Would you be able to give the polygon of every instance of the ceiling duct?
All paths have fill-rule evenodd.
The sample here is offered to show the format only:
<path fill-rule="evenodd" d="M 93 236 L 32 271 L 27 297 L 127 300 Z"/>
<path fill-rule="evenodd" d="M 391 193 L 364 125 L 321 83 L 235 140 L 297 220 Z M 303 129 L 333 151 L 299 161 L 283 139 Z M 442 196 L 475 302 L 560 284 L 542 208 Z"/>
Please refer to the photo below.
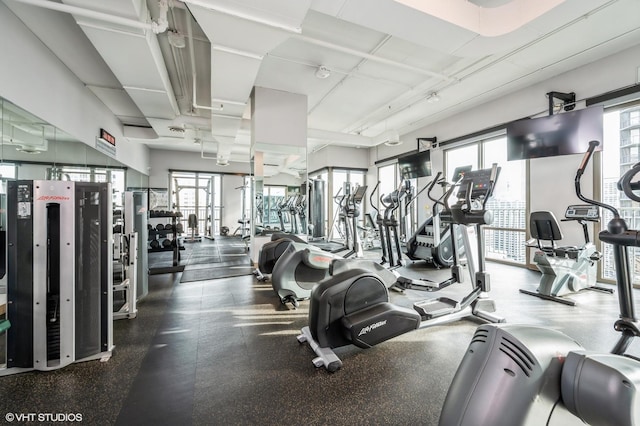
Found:
<path fill-rule="evenodd" d="M 215 0 L 202 1 L 198 0 L 184 0 L 193 16 L 205 32 L 208 39 L 212 42 L 211 51 L 211 105 L 217 105 L 221 113 L 211 114 L 211 122 L 212 136 L 218 141 L 219 157 L 224 159 L 229 157 L 242 122 L 242 118 L 264 56 L 287 39 L 293 34 L 297 34 L 311 4 L 311 0 L 285 0 L 269 5 L 268 9 L 260 9 L 260 3 L 249 0 L 239 0 L 232 3 L 227 1 Z M 230 138 L 230 143 L 225 142 L 226 138 Z"/>

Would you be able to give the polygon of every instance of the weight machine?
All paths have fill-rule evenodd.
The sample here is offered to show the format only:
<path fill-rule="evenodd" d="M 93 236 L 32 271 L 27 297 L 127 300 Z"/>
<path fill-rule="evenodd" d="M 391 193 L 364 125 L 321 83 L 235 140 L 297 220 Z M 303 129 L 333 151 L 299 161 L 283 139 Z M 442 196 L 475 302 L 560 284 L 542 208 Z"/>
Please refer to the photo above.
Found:
<path fill-rule="evenodd" d="M 7 317 L 12 323 L 7 332 L 7 368 L 0 371 L 0 376 L 34 370 L 54 370 L 76 362 L 110 358 L 113 350 L 112 249 L 112 204 L 110 184 L 61 181 L 18 180 L 8 182 L 7 195 Z"/>

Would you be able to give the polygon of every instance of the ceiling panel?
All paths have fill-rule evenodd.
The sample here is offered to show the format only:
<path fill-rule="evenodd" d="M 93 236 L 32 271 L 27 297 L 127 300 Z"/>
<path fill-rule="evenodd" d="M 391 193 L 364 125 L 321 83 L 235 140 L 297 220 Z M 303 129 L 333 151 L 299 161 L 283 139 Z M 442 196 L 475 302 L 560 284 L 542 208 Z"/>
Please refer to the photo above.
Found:
<path fill-rule="evenodd" d="M 131 99 L 124 89 L 116 89 L 93 86 L 87 86 L 116 116 L 137 117 L 144 117 L 144 115 L 137 106 Z"/>
<path fill-rule="evenodd" d="M 120 83 L 102 58 L 77 24 L 71 15 L 50 10 L 17 3 L 9 1 L 5 3 L 31 30 L 79 79 L 87 84 L 106 87 L 120 87 Z"/>
<path fill-rule="evenodd" d="M 353 49 L 368 52 L 374 48 L 385 38 L 386 34 L 350 22 L 312 11 L 310 11 L 305 19 L 303 23 L 303 35 Z"/>
<path fill-rule="evenodd" d="M 234 17 L 197 6 L 189 5 L 189 8 L 212 44 L 219 45 L 261 55 L 269 51 L 281 43 L 284 38 L 291 34 L 268 26 L 258 24 L 242 19 Z"/>
<path fill-rule="evenodd" d="M 635 7 L 624 7 L 623 3 L 618 7 L 608 7 L 584 20 L 580 20 L 558 32 L 538 41 L 526 49 L 510 57 L 510 61 L 524 67 L 531 68 L 538 68 L 563 61 L 571 56 L 582 52 L 592 47 L 616 38 L 620 35 L 632 30 L 636 30 L 638 40 L 640 40 L 640 18 L 640 2 L 635 1 Z M 587 38 L 591 41 L 588 46 L 583 43 Z M 610 22 L 615 22 L 617 25 L 606 25 Z"/>
<path fill-rule="evenodd" d="M 96 48 L 114 73 L 124 85 L 155 90 L 164 90 L 165 88 L 156 66 L 155 59 L 150 50 L 146 38 L 142 36 L 88 27 L 84 27 L 85 32 Z M 135 66 L 132 66 L 132 58 L 135 58 Z"/>
<path fill-rule="evenodd" d="M 127 92 L 131 98 L 147 117 L 152 117 L 166 119 L 172 119 L 175 117 L 175 113 L 170 103 L 167 101 L 168 97 L 167 93 L 163 91 L 157 91 L 139 90 L 135 88 L 127 88 Z"/>
<path fill-rule="evenodd" d="M 246 102 L 249 96 L 261 63 L 260 60 L 218 51 L 211 51 L 211 97 L 239 102 Z"/>
<path fill-rule="evenodd" d="M 361 58 L 324 47 L 314 45 L 298 39 L 290 39 L 274 50 L 264 59 L 264 63 L 272 63 L 272 66 L 276 66 L 287 67 L 286 61 L 303 63 L 315 66 L 324 65 L 332 69 L 336 69 L 344 71 L 349 71 L 361 61 Z M 266 69 L 260 71 L 268 74 L 270 70 Z M 282 63 L 274 64 L 273 61 L 282 61 Z"/>
<path fill-rule="evenodd" d="M 341 9 L 338 18 L 400 38 L 445 53 L 450 53 L 454 52 L 474 38 L 476 34 L 429 15 L 417 12 L 413 9 L 390 0 L 348 0 Z"/>
<path fill-rule="evenodd" d="M 388 100 L 397 94 L 397 89 L 379 85 L 369 81 L 352 78 L 346 80 L 339 88 L 327 96 L 319 106 L 310 114 L 308 122 L 310 127 L 335 131 L 341 131 L 346 127 L 363 115 L 368 113 L 370 109 L 384 105 Z M 367 100 L 363 104 L 363 99 Z"/>
<path fill-rule="evenodd" d="M 460 58 L 454 55 L 447 54 L 406 41 L 397 37 L 392 37 L 378 50 L 376 54 L 382 57 L 407 64 L 416 67 L 431 71 L 440 72 L 460 59 Z"/>

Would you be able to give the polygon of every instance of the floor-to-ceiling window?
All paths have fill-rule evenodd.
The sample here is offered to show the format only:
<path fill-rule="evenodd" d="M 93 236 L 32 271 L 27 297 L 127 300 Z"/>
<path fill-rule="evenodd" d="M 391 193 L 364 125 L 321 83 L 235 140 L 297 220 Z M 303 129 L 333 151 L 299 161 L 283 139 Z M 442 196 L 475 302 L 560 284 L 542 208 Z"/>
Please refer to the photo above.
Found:
<path fill-rule="evenodd" d="M 198 228 L 198 232 L 205 235 L 218 235 L 220 230 L 221 186 L 221 176 L 207 173 L 191 172 L 181 172 L 173 171 L 170 177 L 173 209 L 182 213 L 182 215 L 179 219 L 185 230 L 188 228 L 188 218 L 190 214 L 195 214 L 197 218 Z"/>
<path fill-rule="evenodd" d="M 507 161 L 507 141 L 505 136 L 482 143 L 483 168 L 489 168 L 496 162 L 501 168 L 495 188 L 491 198 L 487 204 L 487 208 L 492 211 L 494 216 L 493 223 L 485 228 L 485 245 L 487 258 L 522 263 L 526 263 L 526 251 L 525 247 L 526 233 L 526 194 L 527 184 L 525 160 Z"/>
<path fill-rule="evenodd" d="M 614 206 L 625 220 L 630 229 L 640 229 L 640 206 L 624 195 L 617 187 L 617 183 L 621 176 L 635 164 L 640 161 L 640 103 L 625 107 L 607 109 L 604 115 L 604 137 L 602 153 L 602 165 L 600 197 L 602 202 Z M 600 249 L 603 255 L 600 264 L 600 279 L 615 281 L 615 267 L 612 248 L 610 244 L 602 243 Z M 640 284 L 640 248 L 629 248 L 634 284 Z M 605 229 L 613 215 L 607 210 L 602 208 L 601 213 L 600 229 Z"/>
<path fill-rule="evenodd" d="M 482 140 L 466 145 L 445 151 L 446 177 L 452 180 L 455 168 L 466 166 L 471 166 L 474 171 L 482 164 L 482 168 L 489 168 L 496 162 L 501 169 L 492 197 L 486 206 L 495 216 L 492 224 L 484 227 L 485 245 L 485 256 L 490 259 L 522 264 L 526 263 L 526 251 L 525 247 L 526 231 L 526 192 L 527 184 L 526 161 L 507 161 L 507 141 L 505 135 Z"/>

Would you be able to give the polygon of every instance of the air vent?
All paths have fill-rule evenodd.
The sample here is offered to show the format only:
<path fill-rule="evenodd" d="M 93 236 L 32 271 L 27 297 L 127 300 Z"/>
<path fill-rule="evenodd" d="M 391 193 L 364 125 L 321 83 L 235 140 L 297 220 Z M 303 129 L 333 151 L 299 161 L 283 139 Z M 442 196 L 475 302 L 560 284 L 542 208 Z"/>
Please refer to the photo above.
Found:
<path fill-rule="evenodd" d="M 523 349 L 523 348 L 512 342 L 504 337 L 503 336 L 500 345 L 499 350 L 512 359 L 522 370 L 524 374 L 528 377 L 530 377 L 533 370 L 534 361 L 531 358 Z"/>
<path fill-rule="evenodd" d="M 488 339 L 488 331 L 483 329 L 478 329 L 474 335 L 472 339 L 471 344 L 476 343 L 486 343 Z"/>
<path fill-rule="evenodd" d="M 168 127 L 171 132 L 183 134 L 185 132 L 185 128 L 182 126 L 170 126 Z"/>

